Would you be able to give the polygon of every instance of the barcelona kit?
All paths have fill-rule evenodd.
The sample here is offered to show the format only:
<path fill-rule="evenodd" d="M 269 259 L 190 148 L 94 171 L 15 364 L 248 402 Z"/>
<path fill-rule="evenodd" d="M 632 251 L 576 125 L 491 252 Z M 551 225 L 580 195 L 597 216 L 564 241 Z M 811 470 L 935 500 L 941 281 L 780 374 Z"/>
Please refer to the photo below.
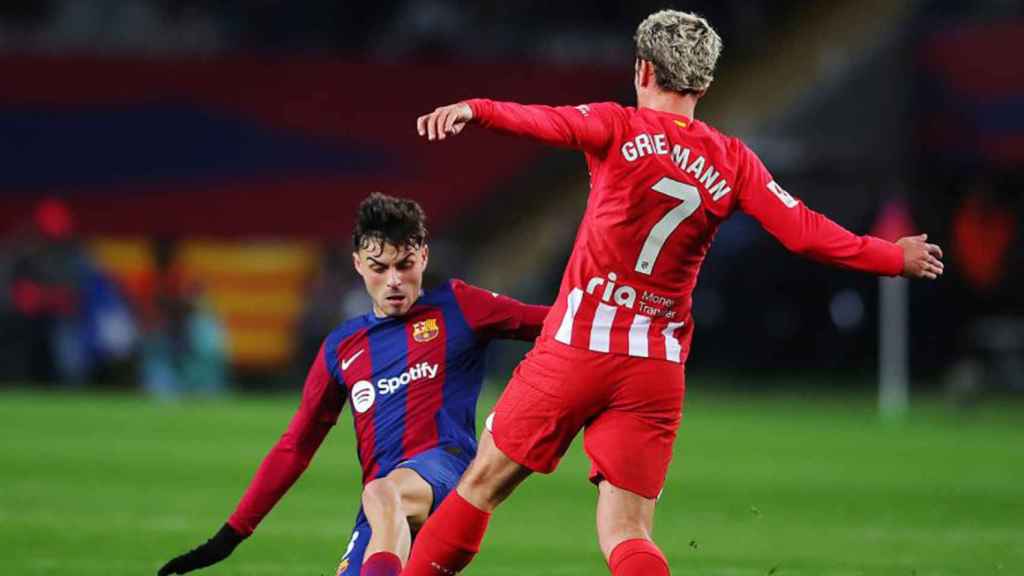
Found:
<path fill-rule="evenodd" d="M 452 279 L 436 289 L 425 291 L 404 316 L 380 318 L 371 313 L 345 321 L 327 336 L 308 373 L 299 407 L 284 434 L 269 452 L 228 522 L 237 532 L 248 536 L 303 472 L 330 429 L 334 426 L 346 401 L 350 406 L 363 485 L 400 467 L 415 470 L 432 488 L 435 507 L 455 485 L 476 452 L 476 404 L 481 390 L 488 346 L 495 339 L 533 340 L 539 333 L 548 307 L 534 306 Z M 361 509 L 338 574 L 358 574 L 371 530 Z"/>

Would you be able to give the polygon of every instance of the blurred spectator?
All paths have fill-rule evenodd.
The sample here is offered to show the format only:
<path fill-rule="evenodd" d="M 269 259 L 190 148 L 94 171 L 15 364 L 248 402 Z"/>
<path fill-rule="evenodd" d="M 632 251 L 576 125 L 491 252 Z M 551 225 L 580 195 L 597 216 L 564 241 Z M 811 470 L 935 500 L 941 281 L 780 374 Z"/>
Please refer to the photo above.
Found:
<path fill-rule="evenodd" d="M 113 282 L 97 269 L 75 235 L 73 216 L 69 207 L 58 199 L 45 199 L 38 204 L 29 223 L 16 231 L 7 241 L 0 264 L 0 285 L 4 289 L 0 301 L 0 320 L 5 328 L 0 348 L 5 378 L 72 385 L 81 384 L 109 364 L 128 359 L 135 337 L 134 325 L 124 301 Z"/>
<path fill-rule="evenodd" d="M 1011 206 L 1007 206 L 996 198 L 991 186 L 987 181 L 979 180 L 972 188 L 954 214 L 953 227 L 953 254 L 964 278 L 972 290 L 979 295 L 987 295 L 997 289 L 1006 274 L 1006 258 L 1017 233 L 1017 215 Z"/>
<path fill-rule="evenodd" d="M 152 244 L 154 265 L 150 272 L 137 280 L 133 289 L 137 311 L 142 327 L 142 342 L 139 366 L 141 383 L 147 392 L 160 397 L 173 397 L 186 392 L 196 392 L 209 394 L 223 392 L 226 384 L 226 346 L 224 332 L 219 322 L 204 303 L 200 284 L 188 275 L 178 259 L 178 245 L 174 240 L 160 239 Z"/>

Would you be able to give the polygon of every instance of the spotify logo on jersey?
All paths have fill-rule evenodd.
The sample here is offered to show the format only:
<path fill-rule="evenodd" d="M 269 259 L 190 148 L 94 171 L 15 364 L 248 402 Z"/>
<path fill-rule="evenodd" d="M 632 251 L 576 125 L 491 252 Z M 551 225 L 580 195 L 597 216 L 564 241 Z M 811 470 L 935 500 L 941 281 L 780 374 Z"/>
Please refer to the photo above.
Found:
<path fill-rule="evenodd" d="M 373 386 L 369 381 L 361 380 L 354 385 L 351 390 L 351 399 L 353 409 L 358 413 L 364 413 L 372 407 L 374 403 L 376 394 Z"/>

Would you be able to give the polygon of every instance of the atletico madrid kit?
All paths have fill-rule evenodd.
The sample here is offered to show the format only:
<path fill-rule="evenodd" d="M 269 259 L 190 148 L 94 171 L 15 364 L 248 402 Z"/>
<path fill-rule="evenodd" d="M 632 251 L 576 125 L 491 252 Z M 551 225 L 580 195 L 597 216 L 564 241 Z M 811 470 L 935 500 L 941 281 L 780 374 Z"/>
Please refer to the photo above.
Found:
<path fill-rule="evenodd" d="M 583 151 L 588 165 L 591 185 L 589 199 L 559 291 L 536 345 L 516 370 L 490 421 L 496 445 L 509 457 L 536 471 L 551 472 L 576 433 L 585 426 L 585 448 L 592 461 L 591 480 L 605 478 L 619 487 L 652 498 L 661 492 L 681 411 L 684 386 L 683 365 L 689 353 L 693 331 L 692 294 L 701 265 L 720 224 L 737 210 L 750 214 L 789 250 L 826 263 L 884 275 L 899 275 L 903 268 L 902 248 L 878 238 L 855 235 L 800 202 L 775 181 L 757 156 L 743 143 L 689 117 L 648 109 L 601 103 L 569 107 L 532 106 L 478 99 L 468 101 L 476 121 L 485 127 Z"/>
<path fill-rule="evenodd" d="M 346 398 L 351 405 L 363 483 L 383 477 L 398 467 L 413 469 L 431 485 L 435 508 L 454 486 L 476 452 L 475 409 L 482 384 L 487 346 L 495 338 L 533 340 L 539 333 L 548 307 L 527 305 L 454 279 L 433 290 L 424 292 L 404 316 L 379 318 L 371 313 L 344 322 L 326 338 L 306 378 L 301 403 L 286 432 L 269 452 L 228 522 L 239 533 L 248 536 L 302 473 L 332 426 L 336 423 Z M 363 553 L 370 538 L 369 526 L 361 509 L 338 573 L 346 575 L 359 574 Z"/>

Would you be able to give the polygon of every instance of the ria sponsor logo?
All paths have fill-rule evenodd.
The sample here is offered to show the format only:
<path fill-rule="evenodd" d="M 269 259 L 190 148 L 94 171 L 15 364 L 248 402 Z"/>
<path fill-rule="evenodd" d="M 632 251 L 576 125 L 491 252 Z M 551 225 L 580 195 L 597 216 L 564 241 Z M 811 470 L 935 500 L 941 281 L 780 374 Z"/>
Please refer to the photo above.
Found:
<path fill-rule="evenodd" d="M 639 297 L 639 303 L 637 290 L 630 286 L 616 284 L 618 277 L 616 273 L 611 272 L 606 277 L 593 277 L 587 282 L 586 292 L 591 295 L 595 295 L 604 302 L 637 311 L 641 314 L 653 317 L 663 317 L 671 319 L 675 316 L 675 311 L 670 309 L 676 305 L 676 300 L 645 290 Z"/>
<path fill-rule="evenodd" d="M 632 309 L 634 306 L 637 296 L 636 290 L 630 286 L 624 285 L 616 287 L 617 274 L 613 272 L 608 274 L 607 279 L 600 277 L 593 277 L 588 282 L 586 290 L 588 294 L 594 295 L 598 288 L 603 285 L 604 289 L 599 297 L 603 301 L 611 303 L 612 301 L 617 305 Z"/>

